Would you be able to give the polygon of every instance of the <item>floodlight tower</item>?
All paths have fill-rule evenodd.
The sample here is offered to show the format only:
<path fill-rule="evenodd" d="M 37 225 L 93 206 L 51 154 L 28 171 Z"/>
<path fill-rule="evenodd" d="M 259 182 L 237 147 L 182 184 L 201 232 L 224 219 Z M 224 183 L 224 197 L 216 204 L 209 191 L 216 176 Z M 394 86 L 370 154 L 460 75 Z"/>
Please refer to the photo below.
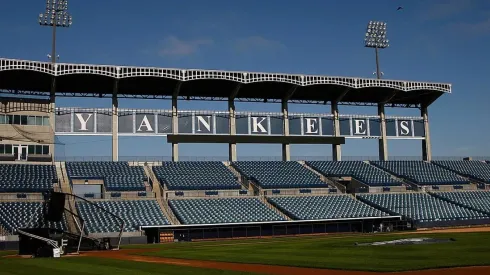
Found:
<path fill-rule="evenodd" d="M 57 27 L 66 28 L 70 27 L 72 24 L 72 16 L 68 12 L 68 0 L 46 0 L 46 8 L 45 13 L 40 13 L 38 19 L 41 26 L 52 26 L 52 43 L 51 56 L 47 55 L 51 60 L 52 66 L 55 70 L 55 64 L 57 59 L 56 50 L 56 31 Z M 55 117 L 55 102 L 56 82 L 56 78 L 54 75 L 51 82 L 50 103 L 50 124 L 53 130 L 54 129 Z M 49 145 L 49 149 L 52 156 L 53 162 L 55 158 L 54 131 L 53 132 L 53 142 Z"/>
<path fill-rule="evenodd" d="M 365 36 L 365 47 L 371 48 L 375 48 L 376 62 L 376 73 L 377 79 L 380 79 L 382 74 L 379 67 L 379 49 L 384 49 L 389 47 L 389 40 L 386 39 L 386 34 L 387 30 L 385 22 L 375 21 L 371 21 L 368 23 L 367 30 Z"/>
<path fill-rule="evenodd" d="M 39 24 L 42 26 L 52 26 L 52 49 L 50 58 L 52 63 L 56 63 L 57 56 L 56 55 L 56 31 L 57 27 L 66 28 L 70 27 L 72 24 L 72 16 L 68 12 L 68 0 L 46 0 L 46 12 L 39 15 Z"/>
<path fill-rule="evenodd" d="M 368 24 L 365 36 L 365 47 L 371 48 L 375 48 L 376 62 L 376 75 L 377 79 L 381 79 L 383 73 L 380 71 L 379 60 L 379 49 L 384 49 L 389 47 L 389 40 L 386 39 L 386 23 L 378 21 L 370 21 Z M 379 140 L 379 160 L 384 161 L 388 160 L 386 127 L 385 110 L 385 102 L 378 103 L 378 114 L 380 118 L 380 131 L 381 136 Z"/>

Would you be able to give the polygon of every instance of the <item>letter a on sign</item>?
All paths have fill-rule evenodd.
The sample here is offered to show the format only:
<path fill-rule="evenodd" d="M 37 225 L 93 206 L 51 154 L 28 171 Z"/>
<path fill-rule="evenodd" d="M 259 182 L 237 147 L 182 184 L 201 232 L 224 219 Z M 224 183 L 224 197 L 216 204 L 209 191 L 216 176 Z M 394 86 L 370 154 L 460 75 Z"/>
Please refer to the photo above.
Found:
<path fill-rule="evenodd" d="M 82 131 L 88 131 L 87 126 L 87 122 L 89 121 L 93 114 L 89 114 L 86 120 L 85 121 L 82 115 L 83 114 L 76 114 L 76 118 L 77 117 L 79 121 L 81 126 L 79 130 Z"/>
<path fill-rule="evenodd" d="M 203 131 L 201 129 L 201 124 L 209 131 L 207 132 L 211 132 L 211 116 L 206 116 L 206 120 L 201 116 L 196 116 L 197 120 L 197 131 L 199 132 Z"/>
<path fill-rule="evenodd" d="M 143 131 L 140 129 L 143 127 L 145 127 L 147 132 L 153 132 L 152 126 L 151 125 L 146 115 L 145 115 L 137 131 L 139 132 Z"/>
<path fill-rule="evenodd" d="M 262 133 L 266 133 L 267 131 L 262 124 L 266 119 L 266 117 L 261 117 L 259 122 L 259 117 L 252 117 L 252 132 L 254 133 L 258 133 L 260 129 L 261 134 Z"/>

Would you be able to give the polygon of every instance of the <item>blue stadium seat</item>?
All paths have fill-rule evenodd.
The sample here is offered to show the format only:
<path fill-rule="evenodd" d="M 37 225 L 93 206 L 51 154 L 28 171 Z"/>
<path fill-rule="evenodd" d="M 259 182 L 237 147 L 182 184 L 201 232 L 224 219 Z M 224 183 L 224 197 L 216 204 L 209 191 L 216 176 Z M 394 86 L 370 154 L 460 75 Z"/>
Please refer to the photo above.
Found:
<path fill-rule="evenodd" d="M 373 187 L 386 186 L 401 186 L 403 183 L 395 179 L 389 174 L 369 164 L 362 161 L 312 161 L 306 163 L 311 167 L 317 171 L 328 177 L 351 177 L 365 184 Z"/>
<path fill-rule="evenodd" d="M 356 200 L 351 195 L 330 195 L 326 196 L 297 196 L 275 197 L 268 197 L 269 202 L 275 206 L 284 213 L 296 220 L 311 220 L 334 219 L 356 218 L 373 217 L 381 217 L 389 215 L 381 211 Z"/>
<path fill-rule="evenodd" d="M 50 222 L 44 226 L 38 222 L 42 219 L 43 211 L 43 202 L 0 202 L 0 224 L 8 231 L 13 233 L 16 229 L 22 228 L 31 227 L 29 228 L 40 226 L 59 229 L 62 230 L 66 230 L 66 222 L 63 218 L 63 222 Z"/>
<path fill-rule="evenodd" d="M 126 200 L 122 201 L 95 201 L 94 204 L 122 218 L 125 222 L 123 232 L 134 232 L 139 230 L 139 226 L 151 226 L 166 225 L 170 224 L 167 219 L 161 211 L 160 207 L 155 200 Z M 109 214 L 93 206 L 91 203 L 80 201 L 76 203 L 79 215 L 86 221 L 86 228 L 89 233 L 119 232 L 121 228 L 120 225 L 120 221 Z"/>
<path fill-rule="evenodd" d="M 320 177 L 297 162 L 291 161 L 237 161 L 232 164 L 241 174 L 256 182 L 263 188 L 270 189 L 304 188 L 327 188 L 328 184 L 320 180 Z"/>
<path fill-rule="evenodd" d="M 447 169 L 464 176 L 482 181 L 486 183 L 490 183 L 490 164 L 480 161 L 469 161 L 462 160 L 464 161 L 433 161 L 433 163 Z"/>
<path fill-rule="evenodd" d="M 258 198 L 220 198 L 216 199 L 192 199 L 170 200 L 169 204 L 176 216 L 182 224 L 211 224 L 234 223 L 260 222 L 269 221 L 284 221 L 285 219 L 264 204 Z"/>
<path fill-rule="evenodd" d="M 142 166 L 131 166 L 126 162 L 66 162 L 67 175 L 72 179 L 80 178 L 81 179 L 103 179 L 105 187 L 107 191 L 121 192 L 138 191 L 145 191 L 146 189 L 144 182 L 146 176 Z"/>
<path fill-rule="evenodd" d="M 40 193 L 49 191 L 53 189 L 53 184 L 57 182 L 57 175 L 55 166 L 51 165 L 38 165 L 16 164 L 0 164 L 0 193 Z"/>
<path fill-rule="evenodd" d="M 459 206 L 436 198 L 426 193 L 385 193 L 383 194 L 362 194 L 356 195 L 359 199 L 377 207 L 382 209 L 386 209 L 393 212 L 406 217 L 414 221 L 421 222 L 446 221 L 466 220 L 475 219 L 486 219 L 490 218 L 486 214 L 465 208 Z"/>
<path fill-rule="evenodd" d="M 423 161 L 373 161 L 371 163 L 401 178 L 403 178 L 420 185 L 458 185 L 469 184 L 470 182 L 454 173 L 436 165 Z"/>
<path fill-rule="evenodd" d="M 490 213 L 490 191 L 462 191 L 458 192 L 437 192 L 433 194 L 436 196 L 448 200 L 452 202 L 472 208 L 486 213 Z"/>
<path fill-rule="evenodd" d="M 196 161 L 184 161 L 182 162 L 163 162 L 162 166 L 153 166 L 153 171 L 161 183 L 166 185 L 169 190 L 225 190 L 240 189 L 241 186 L 233 174 L 222 162 L 216 161 L 204 161 L 200 162 Z"/>

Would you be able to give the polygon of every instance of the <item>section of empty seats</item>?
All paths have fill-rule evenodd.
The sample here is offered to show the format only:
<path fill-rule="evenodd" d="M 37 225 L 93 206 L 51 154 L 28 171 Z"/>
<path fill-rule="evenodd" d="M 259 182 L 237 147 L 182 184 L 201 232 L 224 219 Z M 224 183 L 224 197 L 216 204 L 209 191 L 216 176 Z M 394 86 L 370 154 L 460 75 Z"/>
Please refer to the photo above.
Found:
<path fill-rule="evenodd" d="M 490 213 L 490 191 L 461 191 L 457 192 L 440 192 L 432 193 L 437 197 L 439 197 L 456 203 L 462 205 L 487 213 Z"/>
<path fill-rule="evenodd" d="M 45 192 L 53 189 L 53 184 L 58 182 L 57 181 L 56 167 L 52 165 L 36 165 L 14 164 L 0 164 L 0 192 L 10 192 L 8 193 L 23 192 L 30 193 Z"/>
<path fill-rule="evenodd" d="M 284 218 L 261 202 L 256 198 L 221 198 L 219 199 L 194 199 L 170 200 L 169 205 L 179 220 L 183 224 L 212 224 L 235 223 L 278 221 L 285 221 Z"/>
<path fill-rule="evenodd" d="M 33 227 L 46 227 L 58 229 L 66 230 L 66 223 L 63 219 L 63 222 L 49 222 L 49 224 L 44 225 L 39 222 L 42 220 L 43 212 L 43 202 L 0 202 L 0 224 L 8 231 L 12 233 L 16 230 L 20 228 Z"/>
<path fill-rule="evenodd" d="M 438 222 L 486 219 L 490 218 L 486 214 L 476 211 L 461 207 L 443 200 L 438 199 L 426 193 L 387 193 L 383 194 L 361 194 L 357 195 L 359 199 L 369 204 L 379 207 L 406 217 L 416 222 L 429 222 L 440 221 Z"/>
<path fill-rule="evenodd" d="M 401 182 L 393 178 L 390 174 L 362 161 L 312 161 L 307 163 L 307 165 L 328 177 L 351 177 L 370 186 L 402 186 Z"/>
<path fill-rule="evenodd" d="M 126 162 L 67 162 L 66 165 L 68 176 L 72 179 L 103 179 L 107 191 L 145 191 L 146 189 L 144 182 L 146 178 L 143 167 L 141 166 L 131 166 Z"/>
<path fill-rule="evenodd" d="M 119 217 L 124 220 L 123 232 L 135 232 L 139 230 L 139 226 L 153 226 L 166 225 L 170 224 L 167 219 L 161 211 L 158 203 L 154 200 L 129 200 L 125 201 L 94 201 L 93 204 L 88 202 L 80 201 L 75 204 L 81 217 L 85 220 L 86 228 L 89 233 L 96 233 L 119 232 L 121 229 L 121 221 L 108 213 L 94 206 L 94 204 Z"/>
<path fill-rule="evenodd" d="M 490 166 L 488 163 L 480 161 L 473 161 L 467 160 L 469 161 L 433 161 L 433 163 L 442 167 L 448 169 L 457 173 L 461 175 L 482 181 L 486 183 L 490 183 Z"/>
<path fill-rule="evenodd" d="M 223 190 L 240 189 L 241 187 L 233 173 L 221 162 L 217 161 L 205 161 L 201 162 L 195 161 L 185 161 L 181 162 L 163 162 L 161 166 L 153 166 L 153 171 L 161 183 L 166 185 L 167 189 L 172 190 Z"/>
<path fill-rule="evenodd" d="M 408 180 L 420 185 L 450 185 L 469 184 L 470 182 L 454 173 L 436 165 L 423 161 L 373 161 L 371 163 L 397 176 Z"/>
<path fill-rule="evenodd" d="M 275 206 L 281 211 L 296 220 L 312 220 L 335 219 L 355 218 L 378 217 L 388 216 L 388 214 L 356 200 L 351 195 L 330 195 L 326 196 L 298 196 L 276 197 L 269 197 L 268 201 Z"/>
<path fill-rule="evenodd" d="M 270 189 L 302 188 L 324 188 L 328 187 L 328 184 L 320 180 L 319 176 L 301 165 L 300 163 L 292 161 L 240 161 L 232 163 L 232 164 L 239 172 L 259 185 L 263 188 Z"/>

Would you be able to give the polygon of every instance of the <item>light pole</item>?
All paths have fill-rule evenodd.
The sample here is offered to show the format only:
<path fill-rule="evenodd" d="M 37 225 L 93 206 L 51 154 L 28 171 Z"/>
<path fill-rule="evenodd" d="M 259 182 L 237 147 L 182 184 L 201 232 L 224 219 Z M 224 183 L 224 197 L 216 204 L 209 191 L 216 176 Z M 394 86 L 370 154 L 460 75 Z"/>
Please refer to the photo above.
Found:
<path fill-rule="evenodd" d="M 56 28 L 59 27 L 66 28 L 72 25 L 72 16 L 68 12 L 68 0 L 46 0 L 46 12 L 39 15 L 39 24 L 42 26 L 52 26 L 52 49 L 50 58 L 52 63 L 56 63 L 57 56 L 56 55 Z"/>
<path fill-rule="evenodd" d="M 56 50 L 56 31 L 57 27 L 67 28 L 72 25 L 72 16 L 68 12 L 68 0 L 46 0 L 46 8 L 45 13 L 39 14 L 39 24 L 42 26 L 52 26 L 52 44 L 51 55 L 49 56 L 51 60 L 53 71 L 55 68 L 55 64 L 57 59 Z M 52 156 L 53 164 L 55 159 L 54 135 L 55 115 L 55 103 L 56 81 L 56 77 L 57 76 L 53 75 L 51 83 L 50 102 L 50 124 L 53 131 L 53 141 L 50 147 L 50 152 Z"/>
<path fill-rule="evenodd" d="M 379 53 L 378 49 L 384 49 L 389 47 L 389 40 L 386 39 L 386 23 L 378 21 L 370 21 L 368 24 L 365 36 L 365 47 L 371 48 L 375 48 L 376 62 L 376 73 L 377 79 L 380 79 L 383 73 L 380 71 L 379 62 Z"/>

